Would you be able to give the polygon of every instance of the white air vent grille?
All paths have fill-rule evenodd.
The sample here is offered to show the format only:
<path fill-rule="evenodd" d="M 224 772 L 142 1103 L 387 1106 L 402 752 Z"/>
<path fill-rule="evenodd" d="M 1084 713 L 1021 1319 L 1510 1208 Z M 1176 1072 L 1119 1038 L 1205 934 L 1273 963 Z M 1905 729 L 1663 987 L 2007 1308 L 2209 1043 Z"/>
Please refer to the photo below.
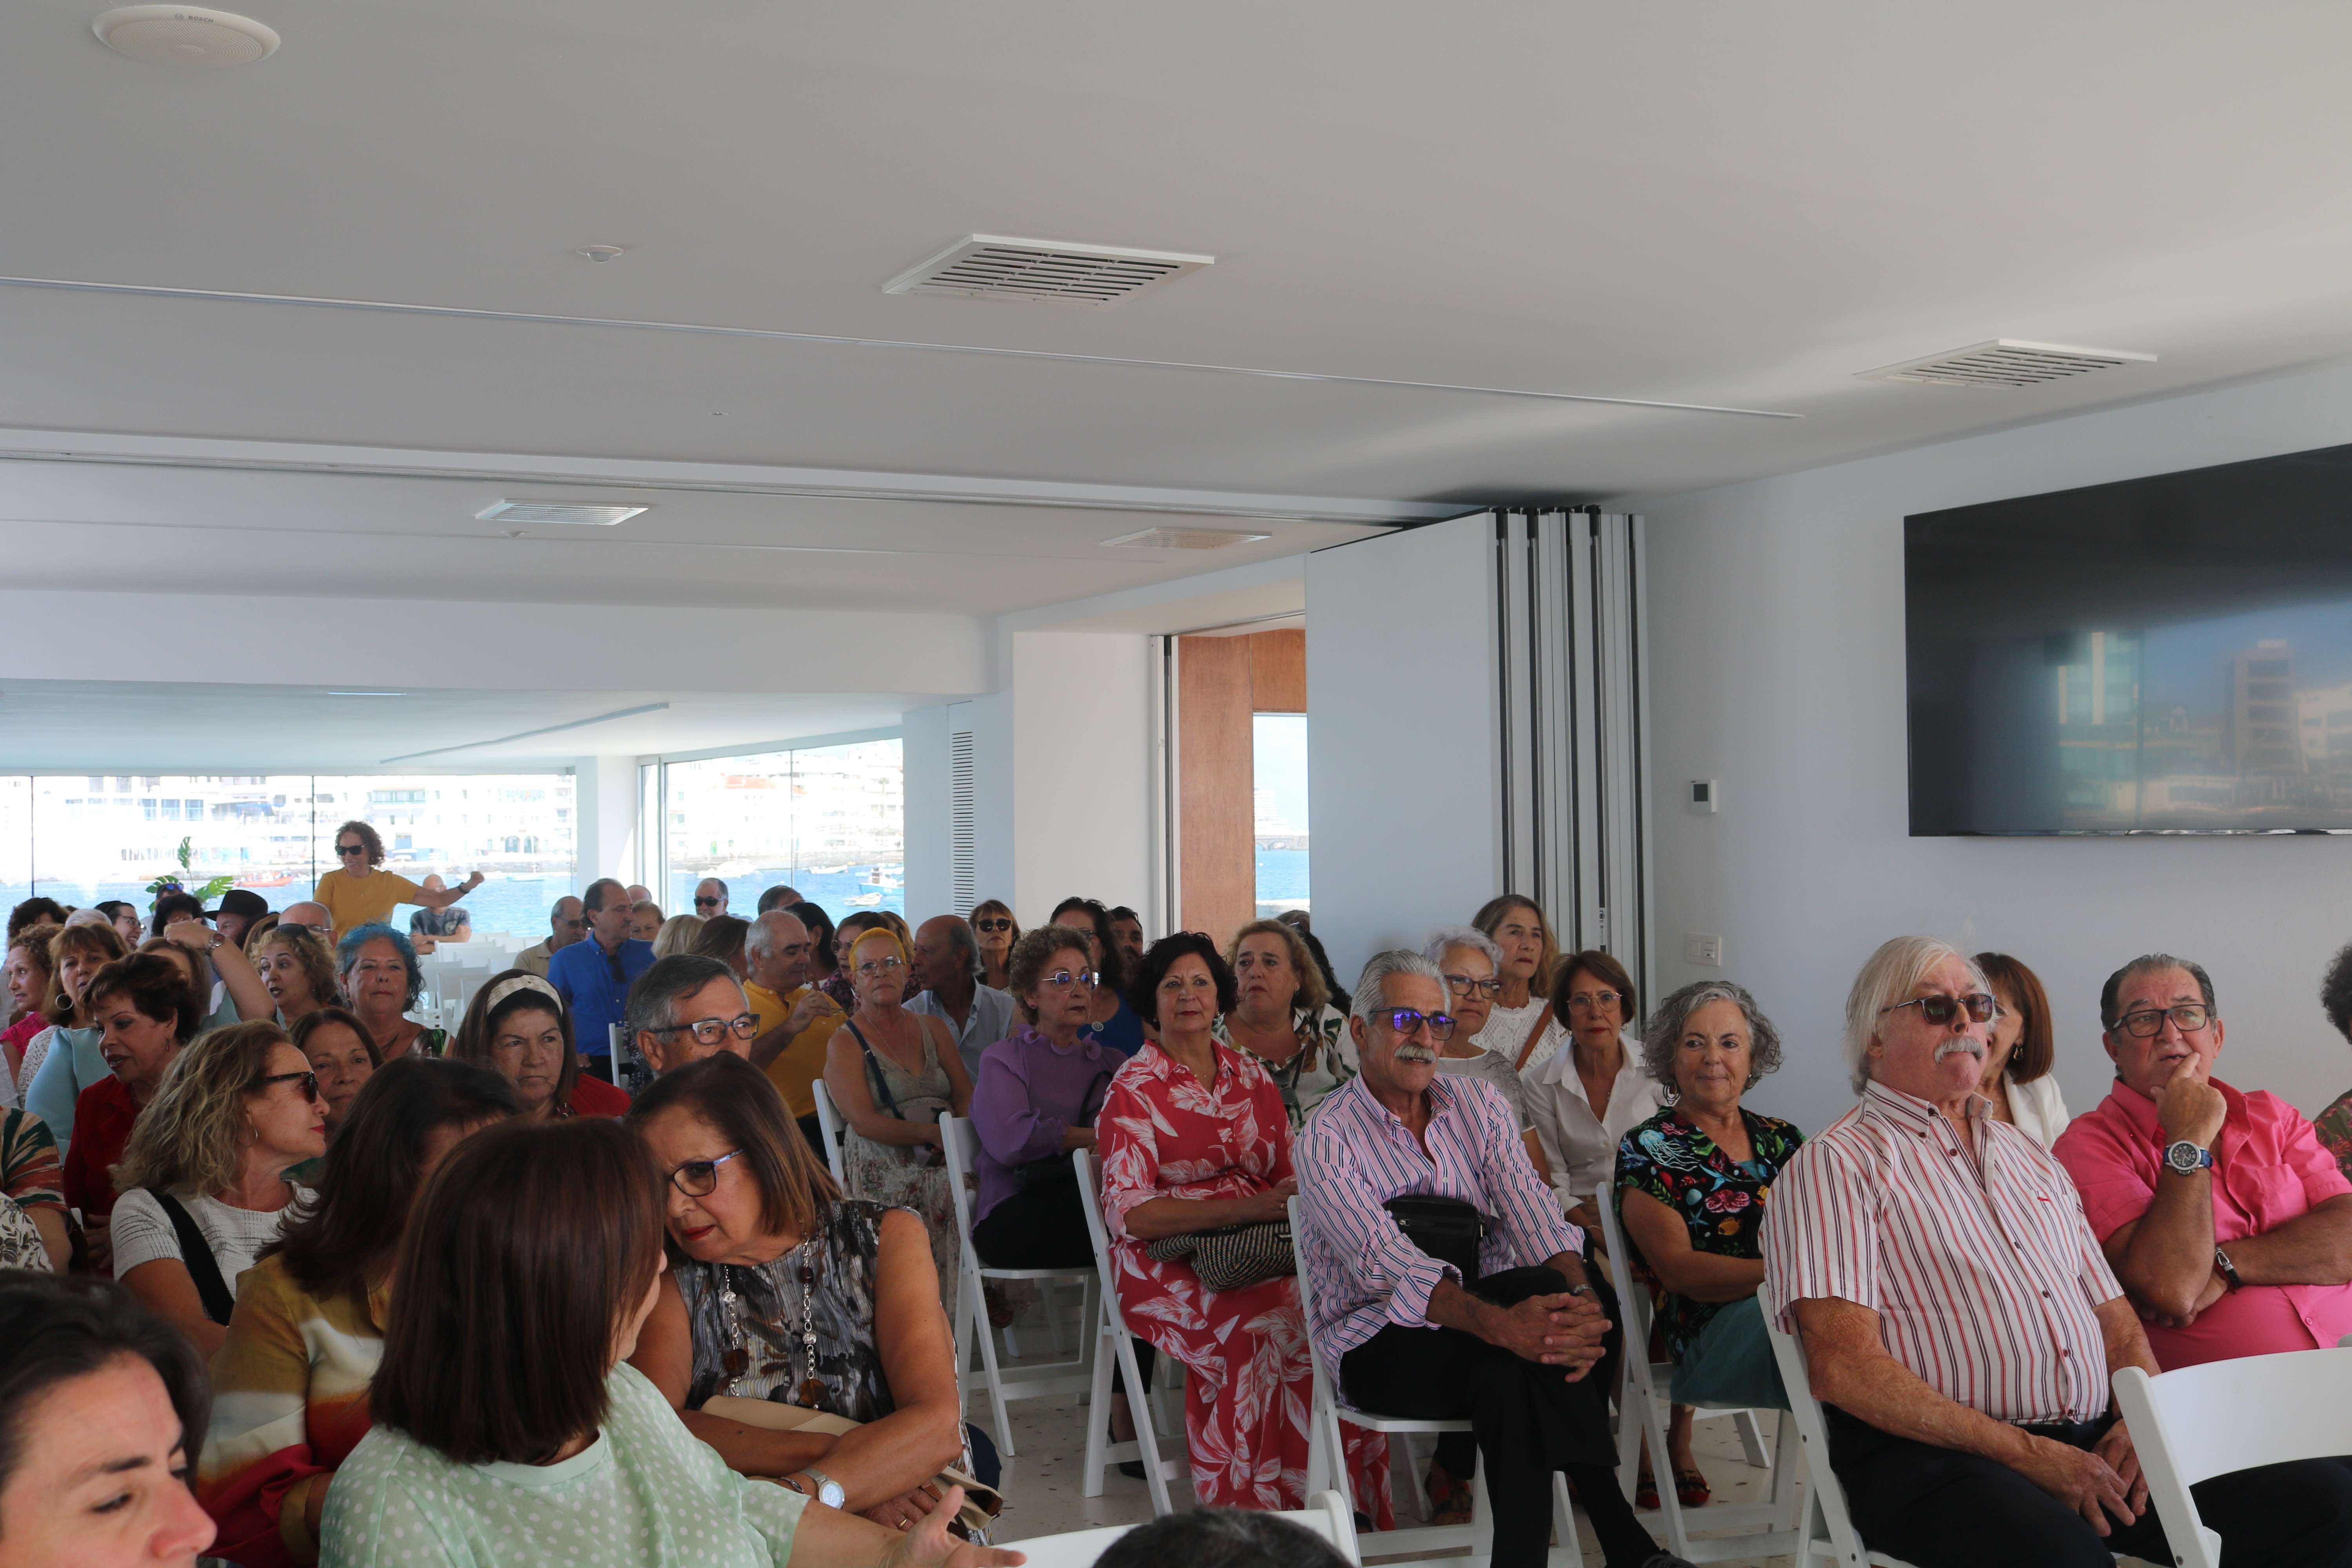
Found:
<path fill-rule="evenodd" d="M 950 837 L 951 908 L 969 915 L 977 900 L 976 856 L 976 765 L 974 732 L 961 729 L 950 734 Z"/>
<path fill-rule="evenodd" d="M 979 235 L 963 239 L 884 286 L 886 292 L 942 294 L 1024 300 L 1069 307 L 1090 308 L 1119 302 L 1213 263 L 1213 257 Z"/>
<path fill-rule="evenodd" d="M 1896 381 L 1927 385 L 2022 388 L 2045 384 L 2132 363 L 2157 362 L 2154 354 L 2067 346 L 2003 339 L 1860 374 L 1862 379 Z"/>
<path fill-rule="evenodd" d="M 1241 543 L 1261 542 L 1272 537 L 1267 532 L 1207 529 L 1154 527 L 1100 542 L 1104 547 L 1195 551 L 1220 549 Z"/>
<path fill-rule="evenodd" d="M 475 514 L 479 521 L 520 523 L 554 523 L 601 526 L 613 526 L 650 510 L 649 506 L 565 501 L 521 501 L 502 500 Z"/>

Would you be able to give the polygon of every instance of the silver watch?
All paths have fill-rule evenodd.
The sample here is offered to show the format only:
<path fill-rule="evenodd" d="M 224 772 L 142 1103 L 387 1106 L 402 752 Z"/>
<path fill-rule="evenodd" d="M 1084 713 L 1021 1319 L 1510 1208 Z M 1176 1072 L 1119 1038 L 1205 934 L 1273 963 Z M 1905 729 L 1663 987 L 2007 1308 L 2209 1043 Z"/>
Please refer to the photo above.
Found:
<path fill-rule="evenodd" d="M 824 1506 L 840 1510 L 845 1503 L 845 1493 L 840 1483 L 813 1467 L 804 1467 L 803 1471 L 815 1485 L 814 1499 Z"/>

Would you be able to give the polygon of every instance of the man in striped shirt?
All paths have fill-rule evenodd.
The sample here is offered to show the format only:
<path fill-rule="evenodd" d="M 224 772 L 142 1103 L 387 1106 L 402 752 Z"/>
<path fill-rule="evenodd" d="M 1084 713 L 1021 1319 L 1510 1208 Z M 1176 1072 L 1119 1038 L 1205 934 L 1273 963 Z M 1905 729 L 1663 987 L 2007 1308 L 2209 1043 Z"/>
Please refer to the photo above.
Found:
<path fill-rule="evenodd" d="M 2128 1434 L 2110 1410 L 2110 1374 L 2123 1364 L 2158 1371 L 2137 1314 L 2108 1266 L 2064 1169 L 2032 1138 L 1988 1117 L 1978 1086 L 1996 1005 L 1977 966 L 1947 942 L 1912 936 L 1886 942 L 1865 965 L 1848 997 L 1846 1042 L 1862 1104 L 1801 1150 L 1777 1182 L 1766 1234 L 1765 1310 L 1783 1331 L 1801 1334 L 1814 1395 L 1824 1403 L 1832 1462 L 1865 1544 L 1924 1568 L 1972 1568 L 1991 1563 L 2045 1568 L 2105 1568 L 2112 1552 L 2170 1561 Z M 2242 1472 L 2195 1488 L 2201 1514 L 2234 1563 L 2352 1568 L 2352 1470 L 2326 1460 Z"/>
<path fill-rule="evenodd" d="M 1326 1364 L 1336 1368 L 1343 1404 L 1370 1412 L 1422 1418 L 1469 1418 L 1486 1468 L 1494 1518 L 1493 1568 L 1539 1568 L 1547 1562 L 1551 1521 L 1549 1473 L 1561 1469 L 1577 1484 L 1610 1568 L 1687 1568 L 1641 1529 L 1616 1479 L 1601 1364 L 1610 1321 L 1580 1260 L 1581 1232 L 1567 1223 L 1528 1159 L 1504 1096 L 1477 1079 L 1437 1074 L 1438 1050 L 1455 1027 L 1438 966 L 1415 952 L 1377 954 L 1356 986 L 1349 1026 L 1361 1074 L 1324 1099 L 1296 1141 L 1301 1224 L 1296 1243 L 1314 1300 L 1309 1331 Z M 1458 1199 L 1489 1218 L 1472 1279 L 1413 1245 L 1385 1205 L 1404 1194 Z"/>

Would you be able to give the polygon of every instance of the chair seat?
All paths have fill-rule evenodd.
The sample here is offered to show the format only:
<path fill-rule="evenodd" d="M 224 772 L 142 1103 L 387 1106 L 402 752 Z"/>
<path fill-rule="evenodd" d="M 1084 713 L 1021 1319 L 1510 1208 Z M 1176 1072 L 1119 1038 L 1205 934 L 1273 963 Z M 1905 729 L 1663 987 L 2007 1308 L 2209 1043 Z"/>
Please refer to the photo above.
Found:
<path fill-rule="evenodd" d="M 986 1279 L 1024 1280 L 1055 1279 L 1086 1280 L 1093 1277 L 1096 1271 L 1090 1265 L 1051 1268 L 1001 1268 L 984 1266 L 977 1271 L 980 1277 Z"/>
<path fill-rule="evenodd" d="M 1473 1430 L 1472 1424 L 1467 1418 L 1419 1418 L 1386 1415 L 1360 1411 L 1342 1404 L 1334 1405 L 1341 1421 L 1363 1429 L 1386 1434 L 1416 1433 L 1467 1433 Z"/>

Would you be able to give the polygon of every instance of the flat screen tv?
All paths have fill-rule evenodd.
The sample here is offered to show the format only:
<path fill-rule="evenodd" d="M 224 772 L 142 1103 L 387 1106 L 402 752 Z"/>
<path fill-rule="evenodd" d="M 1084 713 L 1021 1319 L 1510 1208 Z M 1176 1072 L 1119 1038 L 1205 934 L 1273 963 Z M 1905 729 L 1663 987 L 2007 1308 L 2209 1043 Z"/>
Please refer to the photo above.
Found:
<path fill-rule="evenodd" d="M 1913 836 L 2352 832 L 2352 446 L 1908 516 L 1905 523 L 1910 829 Z"/>

